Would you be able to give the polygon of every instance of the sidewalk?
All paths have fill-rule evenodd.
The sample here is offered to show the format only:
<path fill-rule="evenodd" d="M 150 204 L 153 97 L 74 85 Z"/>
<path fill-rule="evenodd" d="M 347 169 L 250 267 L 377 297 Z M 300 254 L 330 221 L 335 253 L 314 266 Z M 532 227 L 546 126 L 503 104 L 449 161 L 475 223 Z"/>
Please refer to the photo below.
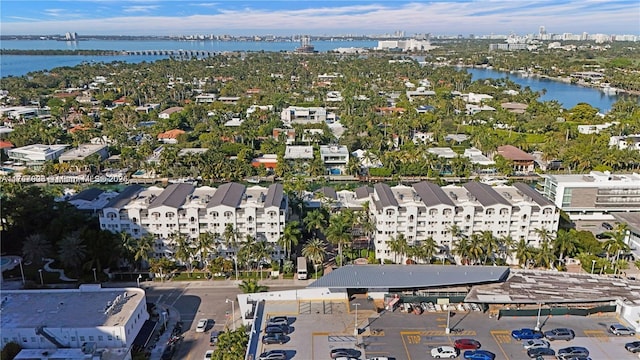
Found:
<path fill-rule="evenodd" d="M 152 342 L 159 336 L 158 340 L 152 348 L 149 359 L 152 360 L 161 360 L 162 355 L 166 348 L 167 348 L 168 342 L 172 335 L 172 332 L 176 325 L 180 320 L 180 315 L 178 310 L 171 306 L 166 304 L 158 304 L 158 312 L 160 315 L 159 323 L 152 337 Z M 159 332 L 162 327 L 163 313 L 165 312 L 168 314 L 166 324 L 167 325 L 165 330 L 161 335 Z"/>

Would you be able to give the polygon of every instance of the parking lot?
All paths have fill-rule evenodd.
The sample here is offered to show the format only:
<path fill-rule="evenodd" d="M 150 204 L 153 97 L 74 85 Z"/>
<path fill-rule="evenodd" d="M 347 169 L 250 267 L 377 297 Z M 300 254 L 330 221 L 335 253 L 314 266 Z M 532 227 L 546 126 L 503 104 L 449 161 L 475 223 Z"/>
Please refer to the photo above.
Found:
<path fill-rule="evenodd" d="M 461 338 L 472 338 L 481 342 L 482 348 L 496 354 L 496 359 L 520 360 L 529 359 L 521 341 L 511 338 L 511 331 L 515 329 L 536 327 L 537 317 L 505 317 L 500 319 L 490 318 L 486 313 L 466 312 L 458 312 L 450 318 L 450 327 L 458 332 L 446 334 L 447 312 L 427 313 L 420 315 L 394 312 L 384 314 L 376 319 L 371 319 L 371 327 L 378 335 L 365 337 L 364 340 L 367 357 L 380 356 L 392 356 L 398 359 L 414 360 L 431 358 L 430 352 L 432 348 L 445 345 L 452 346 L 454 341 Z M 617 337 L 607 332 L 607 328 L 610 324 L 619 322 L 615 316 L 609 315 L 586 317 L 571 316 L 541 317 L 541 329 L 544 331 L 559 327 L 567 327 L 575 330 L 576 336 L 575 340 L 551 342 L 551 348 L 557 352 L 560 348 L 571 346 L 582 346 L 589 349 L 592 360 L 637 359 L 638 357 L 624 350 L 624 344 L 637 339 L 633 337 Z"/>

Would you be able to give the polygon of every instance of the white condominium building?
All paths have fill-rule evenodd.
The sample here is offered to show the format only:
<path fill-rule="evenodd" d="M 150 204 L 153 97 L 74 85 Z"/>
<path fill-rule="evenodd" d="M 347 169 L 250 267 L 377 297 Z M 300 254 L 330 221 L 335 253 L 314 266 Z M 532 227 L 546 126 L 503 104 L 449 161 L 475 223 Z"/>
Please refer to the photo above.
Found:
<path fill-rule="evenodd" d="M 476 232 L 490 231 L 498 238 L 510 236 L 517 241 L 524 238 L 531 246 L 537 246 L 540 240 L 536 230 L 544 229 L 550 232 L 557 231 L 559 220 L 559 211 L 556 206 L 532 188 L 524 183 L 517 183 L 512 186 L 491 186 L 477 182 L 470 182 L 462 186 L 451 185 L 443 187 L 427 182 L 421 182 L 408 186 L 400 185 L 392 187 L 381 183 L 375 185 L 371 198 L 371 214 L 375 221 L 376 228 L 374 239 L 376 258 L 394 260 L 396 255 L 388 247 L 388 242 L 403 234 L 410 245 L 415 245 L 422 241 L 432 237 L 439 246 L 454 249 L 454 237 L 450 230 L 455 224 L 463 235 L 469 236 Z"/>
<path fill-rule="evenodd" d="M 588 174 L 554 175 L 544 175 L 543 192 L 546 197 L 567 213 L 572 220 L 597 221 L 614 220 L 612 212 L 640 212 L 640 174 L 613 174 L 606 172 L 593 171 Z"/>
<path fill-rule="evenodd" d="M 244 242 L 248 234 L 258 241 L 266 241 L 274 245 L 281 236 L 287 219 L 288 200 L 284 193 L 282 184 L 273 184 L 268 188 L 257 186 L 249 187 L 236 183 L 227 183 L 216 188 L 204 186 L 197 188 L 190 184 L 171 184 L 167 188 L 151 187 L 145 190 L 138 186 L 130 186 L 106 206 L 99 215 L 101 228 L 115 232 L 126 232 L 137 238 L 149 233 L 156 236 L 155 257 L 173 257 L 172 237 L 177 233 L 196 239 L 203 233 L 209 232 L 221 240 L 220 250 L 225 250 L 228 255 L 233 255 L 237 249 L 227 248 L 224 244 L 223 235 L 230 224 L 233 228 L 237 242 Z M 274 254 L 277 258 L 282 255 L 281 249 L 275 247 Z"/>

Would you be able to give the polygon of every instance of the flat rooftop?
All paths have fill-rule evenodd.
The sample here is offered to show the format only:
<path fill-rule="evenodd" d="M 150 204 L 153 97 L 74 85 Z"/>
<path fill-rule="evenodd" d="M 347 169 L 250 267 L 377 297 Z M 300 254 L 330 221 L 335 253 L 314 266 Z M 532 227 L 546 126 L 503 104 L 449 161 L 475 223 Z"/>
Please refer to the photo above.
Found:
<path fill-rule="evenodd" d="M 503 282 L 473 286 L 464 302 L 506 304 L 512 303 L 519 304 L 535 304 L 540 303 L 544 304 L 561 303 L 588 303 L 612 301 L 623 299 L 636 305 L 640 305 L 640 281 L 581 273 L 575 273 L 517 269 L 511 271 L 507 280 Z"/>
<path fill-rule="evenodd" d="M 454 286 L 458 285 L 500 282 L 505 280 L 510 272 L 509 267 L 501 266 L 472 266 L 426 265 L 347 265 L 332 271 L 308 286 L 310 288 L 384 288 L 403 289 L 428 288 Z"/>
<path fill-rule="evenodd" d="M 84 286 L 79 289 L 45 290 L 27 290 L 3 291 L 2 298 L 0 328 L 32 328 L 40 326 L 63 328 L 90 328 L 102 326 L 123 326 L 133 313 L 141 301 L 145 301 L 145 291 L 137 288 L 104 289 L 94 285 Z M 119 297 L 119 301 L 115 300 Z"/>

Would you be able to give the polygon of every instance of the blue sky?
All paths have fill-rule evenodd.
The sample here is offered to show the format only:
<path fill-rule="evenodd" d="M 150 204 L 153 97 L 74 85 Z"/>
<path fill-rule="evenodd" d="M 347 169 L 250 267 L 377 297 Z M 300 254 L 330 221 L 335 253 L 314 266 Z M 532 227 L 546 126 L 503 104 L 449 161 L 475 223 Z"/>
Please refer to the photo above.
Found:
<path fill-rule="evenodd" d="M 191 34 L 278 35 L 311 34 L 315 35 L 380 34 L 404 31 L 407 36 L 417 33 L 448 34 L 524 34 L 536 32 L 544 25 L 549 33 L 573 33 L 640 34 L 640 1 L 636 0 L 449 0 L 415 1 L 394 0 L 374 1 L 365 0 L 355 1 L 332 0 L 318 1 L 267 0 L 249 1 L 221 0 L 214 2 L 195 0 L 172 1 L 164 0 L 55 0 L 45 1 L 23 0 L 1 0 L 0 5 L 0 32 L 4 35 L 14 34 L 19 35 L 29 34 L 46 35 L 74 32 L 83 35 L 183 35 Z"/>

